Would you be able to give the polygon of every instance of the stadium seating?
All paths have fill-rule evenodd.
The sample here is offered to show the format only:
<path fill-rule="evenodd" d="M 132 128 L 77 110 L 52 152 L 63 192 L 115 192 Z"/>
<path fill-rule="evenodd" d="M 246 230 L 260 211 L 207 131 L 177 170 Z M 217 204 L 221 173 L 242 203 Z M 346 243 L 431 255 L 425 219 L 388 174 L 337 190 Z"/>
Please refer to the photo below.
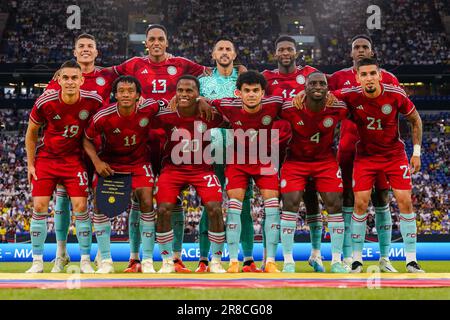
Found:
<path fill-rule="evenodd" d="M 72 57 L 72 39 L 81 32 L 89 32 L 97 37 L 100 54 L 97 63 L 101 65 L 120 64 L 126 57 L 145 54 L 143 45 L 141 50 L 127 49 L 128 21 L 137 14 L 144 17 L 157 14 L 155 8 L 160 9 L 159 15 L 169 31 L 170 50 L 173 54 L 183 56 L 204 64 L 211 64 L 210 54 L 212 42 L 219 35 L 225 34 L 235 39 L 238 49 L 240 61 L 247 65 L 254 66 L 273 62 L 273 43 L 283 28 L 279 17 L 287 14 L 309 16 L 315 23 L 315 36 L 319 38 L 318 46 L 313 49 L 321 54 L 305 53 L 305 61 L 311 64 L 332 65 L 350 65 L 349 38 L 358 33 L 370 33 L 374 39 L 376 52 L 383 64 L 396 65 L 400 64 L 423 65 L 450 63 L 450 52 L 441 16 L 449 13 L 448 1 L 368 1 L 335 0 L 315 1 L 281 0 L 246 2 L 235 0 L 208 2 L 184 0 L 169 0 L 159 7 L 152 0 L 138 1 L 128 1 L 126 6 L 119 0 L 80 1 L 76 2 L 83 10 L 81 14 L 81 30 L 66 28 L 67 7 L 73 3 L 68 0 L 55 2 L 32 0 L 7 0 L 7 5 L 0 8 L 9 15 L 0 48 L 0 62 L 19 63 L 59 63 Z M 366 12 L 368 5 L 379 4 L 382 12 L 382 30 L 366 30 Z"/>

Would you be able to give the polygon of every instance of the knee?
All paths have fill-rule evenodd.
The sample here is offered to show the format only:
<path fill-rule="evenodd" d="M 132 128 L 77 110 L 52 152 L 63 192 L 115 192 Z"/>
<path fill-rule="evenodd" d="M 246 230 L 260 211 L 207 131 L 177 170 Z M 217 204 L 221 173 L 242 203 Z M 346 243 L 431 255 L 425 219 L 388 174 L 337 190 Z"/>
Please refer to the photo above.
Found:
<path fill-rule="evenodd" d="M 149 212 L 153 211 L 153 201 L 152 197 L 144 197 L 140 199 L 139 200 L 141 212 Z"/>
<path fill-rule="evenodd" d="M 80 203 L 76 202 L 78 203 L 73 203 L 73 211 L 76 212 L 83 212 L 87 211 L 87 204 L 84 202 L 78 202 Z"/>
<path fill-rule="evenodd" d="M 404 197 L 397 199 L 398 206 L 401 213 L 409 213 L 413 212 L 412 203 L 411 199 Z"/>
<path fill-rule="evenodd" d="M 48 210 L 48 205 L 44 203 L 35 203 L 34 206 L 34 211 L 37 213 L 43 213 L 47 214 Z"/>
<path fill-rule="evenodd" d="M 376 190 L 372 198 L 373 205 L 376 207 L 379 207 L 384 206 L 389 203 L 389 195 L 388 190 Z"/>
<path fill-rule="evenodd" d="M 213 219 L 215 220 L 223 218 L 223 215 L 221 206 L 218 204 L 211 205 L 207 204 L 205 206 L 208 216 L 209 219 Z"/>
<path fill-rule="evenodd" d="M 287 211 L 294 212 L 298 212 L 299 208 L 299 199 L 289 198 L 291 197 L 286 197 L 281 201 L 283 201 L 282 210 Z"/>

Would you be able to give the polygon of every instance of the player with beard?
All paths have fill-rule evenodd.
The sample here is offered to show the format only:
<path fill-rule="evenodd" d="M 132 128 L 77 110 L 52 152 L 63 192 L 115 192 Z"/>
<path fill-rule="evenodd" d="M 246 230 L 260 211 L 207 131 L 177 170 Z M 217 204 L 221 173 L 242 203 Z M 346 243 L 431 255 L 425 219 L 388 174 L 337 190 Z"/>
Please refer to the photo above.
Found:
<path fill-rule="evenodd" d="M 213 71 L 211 76 L 207 76 L 199 78 L 200 86 L 200 95 L 210 99 L 230 98 L 235 97 L 236 83 L 238 76 L 238 71 L 233 64 L 237 56 L 234 44 L 230 38 L 226 37 L 221 37 L 216 40 L 211 57 L 216 61 L 216 67 Z M 242 206 L 243 207 L 241 216 L 242 230 L 240 239 L 242 247 L 244 259 L 243 272 L 262 272 L 255 265 L 253 255 L 253 245 L 254 237 L 253 220 L 251 214 L 250 198 L 252 197 L 252 184 L 250 184 L 247 190 Z M 199 226 L 200 230 L 199 242 L 200 252 L 200 258 L 199 265 L 196 272 L 208 272 L 208 255 L 210 244 L 208 237 L 208 217 L 204 210 Z M 221 183 L 223 189 L 225 188 L 224 163 L 222 164 L 214 164 L 215 172 Z M 221 135 L 221 139 L 216 140 L 225 142 L 225 129 L 221 128 L 212 129 L 213 140 L 216 135 Z M 222 146 L 225 151 L 225 143 Z"/>
<path fill-rule="evenodd" d="M 354 209 L 354 197 L 352 185 L 353 162 L 355 157 L 356 149 L 355 145 L 359 138 L 356 124 L 350 120 L 346 119 L 342 121 L 340 131 L 340 140 L 338 150 L 338 161 L 342 172 L 343 188 L 343 210 L 345 225 L 345 236 L 343 252 L 345 265 L 350 269 L 352 262 L 352 244 L 350 228 L 352 214 Z M 380 250 L 380 269 L 384 272 L 397 272 L 389 260 L 389 253 L 391 245 L 392 227 L 392 223 L 391 214 L 389 206 L 389 196 L 388 192 L 390 187 L 383 172 L 379 172 L 376 178 L 374 187 L 374 191 L 371 197 L 372 203 L 375 208 L 375 221 Z M 357 72 L 356 67 L 357 63 L 363 59 L 372 58 L 374 55 L 372 39 L 366 35 L 356 35 L 352 40 L 352 47 L 351 56 L 353 60 L 353 67 L 342 69 L 332 74 L 328 79 L 330 90 L 336 90 L 344 88 L 350 88 L 360 86 L 356 78 Z M 396 86 L 400 86 L 399 82 L 393 74 L 383 69 L 380 69 L 382 83 Z"/>
<path fill-rule="evenodd" d="M 363 271 L 362 257 L 367 221 L 367 209 L 373 187 L 377 177 L 381 172 L 385 175 L 392 189 L 400 211 L 400 229 L 403 239 L 405 250 L 407 271 L 413 273 L 420 273 L 424 272 L 417 263 L 416 254 L 417 227 L 415 214 L 413 210 L 411 195 L 411 174 L 419 171 L 421 166 L 420 153 L 422 138 L 422 124 L 420 116 L 414 105 L 401 88 L 387 84 L 381 83 L 382 76 L 377 60 L 365 58 L 356 63 L 356 79 L 361 86 L 335 91 L 333 95 L 346 102 L 351 112 L 352 119 L 356 123 L 359 137 L 356 147 L 353 172 L 355 202 L 351 225 L 351 233 L 353 252 L 352 272 L 358 273 Z M 407 121 L 411 124 L 414 151 L 409 164 L 406 154 L 404 142 L 399 138 L 399 113 L 404 115 Z"/>

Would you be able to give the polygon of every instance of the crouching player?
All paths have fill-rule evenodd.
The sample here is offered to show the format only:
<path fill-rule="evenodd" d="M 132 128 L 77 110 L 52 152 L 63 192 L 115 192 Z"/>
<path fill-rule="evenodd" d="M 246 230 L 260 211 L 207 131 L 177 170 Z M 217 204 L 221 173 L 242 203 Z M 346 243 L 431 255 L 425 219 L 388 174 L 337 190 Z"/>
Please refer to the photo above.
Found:
<path fill-rule="evenodd" d="M 96 169 L 93 184 L 94 190 L 97 184 L 98 176 L 107 177 L 117 172 L 132 174 L 132 182 L 133 198 L 137 199 L 140 207 L 141 215 L 140 229 L 143 250 L 142 273 L 154 273 L 153 260 L 153 253 L 155 233 L 155 213 L 153 209 L 153 195 L 154 178 L 150 160 L 150 153 L 147 146 L 149 137 L 148 133 L 150 121 L 159 110 L 160 104 L 152 99 L 146 99 L 140 104 L 138 103 L 141 93 L 141 86 L 138 80 L 131 76 L 121 76 L 114 82 L 112 91 L 118 101 L 98 112 L 93 118 L 85 133 L 83 144 L 85 150 L 91 159 Z M 95 204 L 94 224 L 101 260 L 100 267 L 96 273 L 113 273 L 114 271 L 110 248 L 111 225 L 108 216 L 99 213 Z M 101 154 L 97 155 L 93 140 L 100 135 L 102 140 Z"/>
<path fill-rule="evenodd" d="M 211 129 L 219 126 L 224 121 L 220 115 L 216 115 L 214 120 L 209 121 L 201 118 L 198 99 L 200 86 L 198 79 L 189 75 L 184 75 L 178 79 L 175 98 L 177 106 L 175 111 L 168 108 L 159 111 L 155 122 L 164 129 L 168 140 L 164 151 L 163 162 L 163 167 L 157 183 L 156 197 L 158 206 L 157 217 L 156 236 L 163 262 L 160 273 L 168 273 L 175 272 L 172 246 L 174 235 L 171 222 L 171 215 L 177 200 L 177 196 L 185 185 L 193 185 L 200 197 L 208 215 L 208 236 L 211 243 L 212 258 L 209 271 L 215 273 L 221 273 L 225 272 L 221 264 L 221 258 L 223 251 L 225 236 L 222 208 L 222 191 L 220 183 L 211 164 L 213 162 L 210 153 Z"/>

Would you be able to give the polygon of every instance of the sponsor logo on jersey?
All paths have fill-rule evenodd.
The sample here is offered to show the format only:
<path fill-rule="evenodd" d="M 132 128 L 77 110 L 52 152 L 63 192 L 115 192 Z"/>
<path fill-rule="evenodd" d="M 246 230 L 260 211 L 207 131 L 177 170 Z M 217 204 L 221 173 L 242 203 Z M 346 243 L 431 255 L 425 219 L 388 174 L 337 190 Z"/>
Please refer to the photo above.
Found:
<path fill-rule="evenodd" d="M 285 188 L 287 184 L 287 183 L 286 179 L 282 179 L 280 183 L 280 187 L 283 188 Z"/>
<path fill-rule="evenodd" d="M 390 104 L 386 104 L 382 106 L 381 110 L 383 114 L 387 115 L 391 113 L 392 111 L 392 106 Z"/>
<path fill-rule="evenodd" d="M 276 81 L 275 79 L 272 84 L 273 85 L 277 85 L 278 83 L 277 79 Z"/>
<path fill-rule="evenodd" d="M 147 118 L 142 118 L 139 123 L 140 127 L 144 127 L 148 125 L 149 121 L 149 119 Z"/>
<path fill-rule="evenodd" d="M 143 74 L 148 74 L 148 70 L 146 69 L 145 69 L 140 73 Z"/>
<path fill-rule="evenodd" d="M 325 128 L 328 128 L 332 126 L 334 122 L 333 119 L 328 117 L 329 118 L 324 119 L 323 124 Z"/>
<path fill-rule="evenodd" d="M 102 77 L 97 77 L 96 80 L 96 84 L 100 86 L 104 86 L 106 82 L 104 78 Z"/>
<path fill-rule="evenodd" d="M 271 116 L 267 115 L 263 117 L 262 120 L 262 124 L 264 125 L 268 125 L 270 124 L 272 120 Z"/>
<path fill-rule="evenodd" d="M 119 128 L 117 128 L 112 132 L 115 134 L 120 134 L 121 132 Z"/>
<path fill-rule="evenodd" d="M 299 121 L 298 123 L 297 121 L 297 125 L 302 126 L 304 125 L 304 122 L 303 121 Z"/>
<path fill-rule="evenodd" d="M 299 84 L 305 84 L 305 77 L 303 75 L 299 75 L 298 77 L 297 75 L 296 82 Z"/>
<path fill-rule="evenodd" d="M 238 121 L 233 124 L 237 125 L 242 126 L 242 125 L 241 121 Z"/>
<path fill-rule="evenodd" d="M 57 113 L 57 115 L 53 117 L 53 120 L 61 120 L 61 118 Z"/>
<path fill-rule="evenodd" d="M 201 133 L 204 133 L 207 129 L 207 125 L 205 123 L 201 122 L 197 125 L 197 131 Z"/>
<path fill-rule="evenodd" d="M 79 114 L 79 118 L 82 120 L 86 120 L 89 116 L 89 111 L 88 111 L 84 109 L 85 110 L 81 110 Z"/>
<path fill-rule="evenodd" d="M 177 74 L 177 68 L 173 66 L 169 66 L 167 69 L 167 73 L 170 75 L 174 75 Z"/>
<path fill-rule="evenodd" d="M 348 79 L 344 84 L 344 86 L 349 85 L 351 85 L 350 81 Z"/>
<path fill-rule="evenodd" d="M 217 94 L 215 90 L 214 90 L 209 94 L 212 95 L 216 95 Z"/>
<path fill-rule="evenodd" d="M 365 110 L 364 109 L 362 105 L 360 105 L 356 108 L 358 109 L 361 110 Z"/>

